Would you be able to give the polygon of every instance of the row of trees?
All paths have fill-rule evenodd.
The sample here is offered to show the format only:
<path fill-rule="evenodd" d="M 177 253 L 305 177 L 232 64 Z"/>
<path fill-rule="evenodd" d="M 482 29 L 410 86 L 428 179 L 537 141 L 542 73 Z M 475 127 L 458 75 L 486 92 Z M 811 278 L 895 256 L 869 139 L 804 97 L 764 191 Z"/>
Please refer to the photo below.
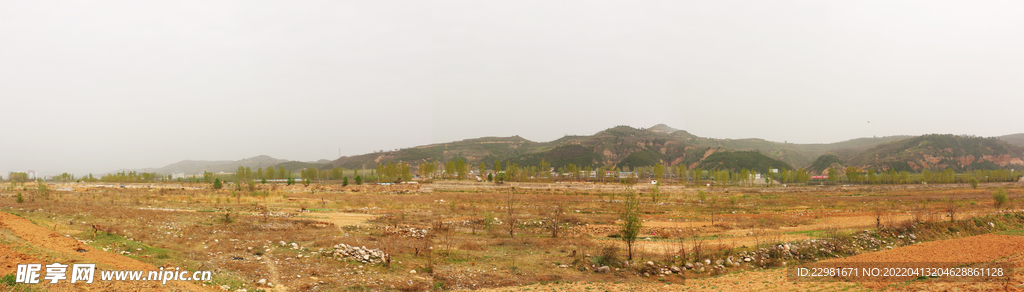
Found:
<path fill-rule="evenodd" d="M 129 172 L 122 171 L 122 172 L 107 174 L 99 178 L 99 181 L 106 182 L 131 183 L 156 182 L 164 180 L 168 178 L 167 176 L 160 175 L 156 173 L 150 173 L 144 172 L 140 173 L 135 171 L 127 171 Z M 90 173 L 89 177 L 92 177 Z"/>
<path fill-rule="evenodd" d="M 376 168 L 376 173 L 379 179 L 386 182 L 396 181 L 400 179 L 402 181 L 411 181 L 413 176 L 410 165 L 405 162 L 393 163 L 395 162 L 389 162 L 385 164 L 379 163 Z"/>
<path fill-rule="evenodd" d="M 930 183 L 966 183 L 974 181 L 985 182 L 997 182 L 1014 181 L 1018 179 L 1020 174 L 1014 171 L 1005 169 L 995 170 L 978 170 L 962 173 L 956 173 L 953 169 L 949 168 L 941 171 L 933 171 L 926 169 L 919 173 L 910 173 L 906 171 L 902 171 L 898 172 L 894 170 L 876 172 L 874 169 L 861 170 L 853 167 L 846 167 L 844 175 L 838 175 L 836 168 L 828 168 L 829 175 L 827 181 L 835 183 L 874 184 L 909 184 Z"/>
<path fill-rule="evenodd" d="M 758 176 L 767 184 L 784 183 L 809 183 L 813 179 L 807 169 L 752 170 L 742 169 L 738 171 L 722 170 L 707 170 L 699 168 L 688 169 L 685 165 L 667 166 L 660 163 L 650 166 L 630 168 L 626 166 L 621 167 L 611 166 L 596 167 L 586 166 L 581 167 L 571 164 L 553 169 L 543 158 L 537 166 L 521 166 L 516 163 L 502 163 L 496 160 L 490 169 L 493 173 L 492 179 L 502 181 L 528 181 L 569 180 L 611 182 L 623 180 L 633 182 L 639 179 L 673 180 L 682 183 L 725 185 L 752 185 Z M 827 181 L 837 183 L 891 184 L 910 183 L 949 183 L 966 182 L 973 177 L 984 182 L 1016 180 L 1021 175 L 1010 170 L 981 170 L 965 173 L 956 173 L 951 169 L 935 172 L 925 170 L 918 174 L 905 172 L 864 170 L 850 167 L 845 170 L 845 175 L 837 175 L 837 170 L 830 167 Z M 468 174 L 468 163 L 461 157 L 442 164 L 432 161 L 418 164 L 419 174 L 425 178 L 466 179 Z M 481 162 L 477 170 L 480 175 L 487 174 L 488 164 Z M 378 174 L 387 168 L 387 164 L 378 164 Z M 388 178 L 399 177 L 396 175 L 384 175 Z"/>
<path fill-rule="evenodd" d="M 593 167 L 570 164 L 554 169 L 542 158 L 538 165 L 521 166 L 517 163 L 504 163 L 494 161 L 487 178 L 499 181 L 534 181 L 567 180 L 594 182 L 613 182 L 620 181 L 633 183 L 641 179 L 667 180 L 685 184 L 743 185 L 752 186 L 759 173 L 766 184 L 785 183 L 807 183 L 811 181 L 811 177 L 806 169 L 787 170 L 783 169 L 776 171 L 742 169 L 738 171 L 720 170 L 706 170 L 698 167 L 689 169 L 684 165 L 668 166 L 661 164 L 634 168 L 610 166 Z M 868 184 L 960 183 L 1014 181 L 1022 175 L 1018 172 L 1007 170 L 978 170 L 957 174 L 951 167 L 941 171 L 924 170 L 920 173 L 889 171 L 862 170 L 851 166 L 842 170 L 830 167 L 826 181 L 830 183 Z M 372 179 L 367 176 L 374 176 L 378 182 L 411 181 L 414 173 L 413 166 L 405 162 L 378 163 L 377 167 L 360 176 L 359 170 L 346 170 L 341 168 L 321 169 L 310 167 L 300 170 L 300 176 L 304 181 L 343 180 L 354 177 L 361 181 Z M 216 177 L 226 181 L 254 181 L 292 178 L 293 173 L 284 167 L 257 168 L 255 172 L 248 167 L 239 166 L 235 174 L 220 175 L 205 171 L 201 178 L 185 179 L 212 183 Z M 455 158 L 442 163 L 436 161 L 422 162 L 417 165 L 419 175 L 425 179 L 470 179 L 470 165 L 465 158 Z M 171 177 L 148 172 L 123 171 L 96 178 L 91 174 L 78 178 L 71 174 L 65 173 L 52 177 L 53 181 L 117 182 L 121 183 L 171 181 Z M 28 175 L 22 171 L 9 174 L 8 180 L 24 182 L 28 180 Z M 481 175 L 487 174 L 488 165 L 482 161 L 475 170 Z"/>

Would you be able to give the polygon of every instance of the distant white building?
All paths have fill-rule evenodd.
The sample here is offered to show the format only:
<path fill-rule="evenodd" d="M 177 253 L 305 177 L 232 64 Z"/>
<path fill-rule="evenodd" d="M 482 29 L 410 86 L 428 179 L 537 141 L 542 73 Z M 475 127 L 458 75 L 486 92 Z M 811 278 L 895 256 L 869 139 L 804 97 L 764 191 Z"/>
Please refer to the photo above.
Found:
<path fill-rule="evenodd" d="M 184 172 L 180 171 L 175 171 L 177 172 L 173 172 L 171 176 L 173 180 L 174 179 L 185 178 L 186 176 Z"/>

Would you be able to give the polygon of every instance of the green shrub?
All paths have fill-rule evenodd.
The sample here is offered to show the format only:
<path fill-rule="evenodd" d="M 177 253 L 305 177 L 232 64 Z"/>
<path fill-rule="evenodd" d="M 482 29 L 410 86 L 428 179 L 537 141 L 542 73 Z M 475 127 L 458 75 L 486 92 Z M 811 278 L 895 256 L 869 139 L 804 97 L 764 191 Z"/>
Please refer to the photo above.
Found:
<path fill-rule="evenodd" d="M 602 249 L 601 254 L 595 256 L 589 259 L 591 263 L 600 266 L 608 266 L 615 267 L 619 266 L 620 259 L 618 257 L 618 248 L 609 246 Z"/>
<path fill-rule="evenodd" d="M 0 284 L 3 284 L 7 286 L 12 287 L 16 285 L 15 279 L 16 280 L 15 274 L 8 274 L 1 277 L 0 278 Z"/>
<path fill-rule="evenodd" d="M 1004 206 L 1009 200 L 1005 189 L 1003 188 L 999 188 L 993 195 L 994 200 L 995 202 L 995 206 L 998 208 Z"/>

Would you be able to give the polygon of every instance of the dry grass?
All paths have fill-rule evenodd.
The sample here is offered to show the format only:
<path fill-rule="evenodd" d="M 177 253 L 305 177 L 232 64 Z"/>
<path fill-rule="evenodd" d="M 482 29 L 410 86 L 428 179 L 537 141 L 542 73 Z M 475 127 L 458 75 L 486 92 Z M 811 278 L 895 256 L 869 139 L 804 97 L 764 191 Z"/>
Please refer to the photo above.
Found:
<path fill-rule="evenodd" d="M 75 191 L 52 191 L 47 198 L 24 189 L 26 203 L 16 203 L 13 191 L 0 191 L 0 210 L 19 214 L 58 232 L 89 241 L 100 231 L 160 249 L 164 253 L 138 254 L 139 260 L 223 271 L 214 284 L 231 283 L 251 288 L 262 277 L 293 289 L 388 289 L 419 292 L 436 288 L 467 289 L 559 281 L 646 281 L 642 270 L 624 267 L 618 240 L 606 236 L 615 233 L 621 196 L 586 194 L 516 193 L 514 238 L 508 235 L 508 193 L 480 192 L 446 192 L 402 194 L 386 191 L 372 194 L 370 185 L 342 187 L 313 185 L 308 188 L 256 184 L 253 191 L 205 190 L 203 185 L 184 185 L 173 188 L 81 188 Z M 706 202 L 697 201 L 696 188 L 666 196 L 658 205 L 645 201 L 643 218 L 649 225 L 640 236 L 653 238 L 640 244 L 637 258 L 668 265 L 680 265 L 769 245 L 791 237 L 794 229 L 814 237 L 841 237 L 844 227 L 831 225 L 832 219 L 871 215 L 887 227 L 906 228 L 914 222 L 938 222 L 943 220 L 942 204 L 947 197 L 962 200 L 959 211 L 965 218 L 993 212 L 991 197 L 994 185 L 975 190 L 953 186 L 927 188 L 807 188 L 777 189 L 717 188 L 708 190 Z M 316 251 L 341 243 L 382 249 L 392 255 L 392 263 L 374 265 L 319 256 Z M 324 214 L 341 212 L 383 215 L 362 226 L 324 225 Z M 431 229 L 425 239 L 384 231 L 384 226 L 393 229 Z M 1021 187 L 1009 187 L 1011 210 L 1020 203 Z M 606 274 L 592 272 L 599 264 L 619 267 L 623 271 Z M 715 224 L 710 224 L 710 213 L 715 213 Z M 102 246 L 116 251 L 120 246 Z M 293 242 L 302 249 L 290 248 Z"/>

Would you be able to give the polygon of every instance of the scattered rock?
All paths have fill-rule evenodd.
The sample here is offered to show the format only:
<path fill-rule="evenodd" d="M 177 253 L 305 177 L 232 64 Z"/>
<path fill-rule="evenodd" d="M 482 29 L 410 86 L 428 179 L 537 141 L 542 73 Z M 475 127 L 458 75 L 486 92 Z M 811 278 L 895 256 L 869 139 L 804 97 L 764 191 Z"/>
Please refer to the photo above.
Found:
<path fill-rule="evenodd" d="M 334 248 L 319 252 L 326 256 L 330 256 L 342 258 L 347 258 L 364 263 L 371 263 L 369 264 L 384 262 L 391 257 L 378 249 L 367 249 L 363 247 L 350 246 L 346 244 L 339 244 L 332 247 Z"/>
<path fill-rule="evenodd" d="M 410 270 L 410 272 L 408 273 L 412 274 L 416 274 L 416 270 Z"/>
<path fill-rule="evenodd" d="M 677 266 L 672 266 L 670 267 L 670 271 L 671 271 L 675 273 L 680 273 L 681 271 L 681 269 Z"/>
<path fill-rule="evenodd" d="M 595 272 L 600 273 L 606 273 L 610 271 L 612 269 L 608 266 L 601 266 L 596 269 Z"/>

